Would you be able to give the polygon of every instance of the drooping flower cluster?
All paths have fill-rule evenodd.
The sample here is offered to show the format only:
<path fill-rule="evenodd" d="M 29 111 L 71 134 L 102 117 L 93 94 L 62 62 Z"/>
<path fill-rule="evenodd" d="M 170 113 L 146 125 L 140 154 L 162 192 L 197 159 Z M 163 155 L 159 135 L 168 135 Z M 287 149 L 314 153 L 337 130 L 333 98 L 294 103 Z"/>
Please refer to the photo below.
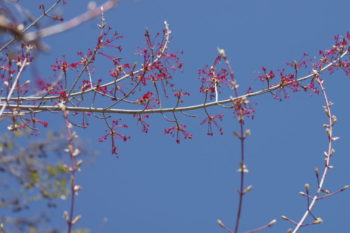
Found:
<path fill-rule="evenodd" d="M 120 133 L 119 134 L 119 129 L 123 128 L 127 128 L 129 127 L 125 124 L 120 124 L 120 120 L 113 120 L 112 123 L 112 125 L 108 125 L 109 129 L 106 130 L 107 134 L 106 134 L 101 137 L 100 137 L 98 141 L 101 142 L 105 141 L 109 138 L 110 138 L 112 147 L 111 153 L 114 154 L 118 154 L 118 149 L 116 145 L 116 138 L 119 138 L 123 140 L 121 141 L 126 141 L 131 138 L 129 137 L 131 136 L 126 136 Z"/>
<path fill-rule="evenodd" d="M 180 137 L 181 135 L 185 138 L 183 139 L 192 139 L 192 134 L 191 134 L 186 130 L 187 126 L 183 124 L 176 124 L 178 125 L 168 128 L 164 129 L 164 133 L 167 134 L 171 135 L 176 138 L 176 143 L 180 143 Z"/>
<path fill-rule="evenodd" d="M 214 132 L 213 127 L 214 127 L 218 130 L 220 135 L 223 135 L 223 130 L 221 126 L 219 125 L 218 121 L 222 122 L 224 114 L 218 114 L 214 115 L 208 116 L 203 119 L 200 124 L 201 125 L 208 124 L 207 135 L 212 136 L 214 135 Z"/>

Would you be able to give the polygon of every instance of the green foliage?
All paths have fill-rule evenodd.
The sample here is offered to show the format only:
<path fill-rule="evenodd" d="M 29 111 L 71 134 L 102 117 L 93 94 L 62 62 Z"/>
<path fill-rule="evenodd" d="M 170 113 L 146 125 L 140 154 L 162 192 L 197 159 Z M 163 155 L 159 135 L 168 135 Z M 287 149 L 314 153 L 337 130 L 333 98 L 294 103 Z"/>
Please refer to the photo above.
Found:
<path fill-rule="evenodd" d="M 78 230 L 74 230 L 73 233 L 87 233 L 91 232 L 87 229 L 76 229 Z"/>
<path fill-rule="evenodd" d="M 13 212 L 10 217 L 5 215 L 0 216 L 0 222 L 3 223 L 6 233 L 25 232 L 32 233 L 43 232 L 40 225 L 48 225 L 44 223 L 49 221 L 47 214 L 43 212 L 31 217 L 20 217 L 19 213 L 29 208 L 36 203 L 46 203 L 49 208 L 57 207 L 56 200 L 61 199 L 65 199 L 69 194 L 69 175 L 67 167 L 64 164 L 62 153 L 62 148 L 66 148 L 66 143 L 63 137 L 57 134 L 48 133 L 44 139 L 28 142 L 29 135 L 23 132 L 20 134 L 11 134 L 13 135 L 4 134 L 0 139 L 0 189 L 5 191 L 0 193 L 0 208 L 5 213 Z M 52 227 L 49 230 L 45 229 L 45 232 L 59 232 Z"/>

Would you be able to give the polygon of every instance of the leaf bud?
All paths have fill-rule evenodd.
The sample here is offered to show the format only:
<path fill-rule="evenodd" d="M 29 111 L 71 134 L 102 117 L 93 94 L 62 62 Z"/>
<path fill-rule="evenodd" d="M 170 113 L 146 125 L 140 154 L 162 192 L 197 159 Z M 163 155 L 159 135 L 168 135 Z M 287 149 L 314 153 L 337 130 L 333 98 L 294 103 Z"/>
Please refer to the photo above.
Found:
<path fill-rule="evenodd" d="M 248 130 L 245 130 L 244 135 L 245 138 L 251 135 L 251 133 L 250 129 L 246 129 Z"/>
<path fill-rule="evenodd" d="M 226 54 L 224 49 L 218 48 L 217 49 L 217 50 L 221 57 L 222 56 L 224 58 L 226 58 Z"/>
<path fill-rule="evenodd" d="M 244 163 L 242 163 L 240 168 L 236 170 L 238 171 L 236 172 L 241 172 L 248 173 L 249 171 Z"/>
<path fill-rule="evenodd" d="M 272 220 L 268 223 L 268 227 L 269 227 L 276 223 L 277 221 L 278 220 L 274 219 Z"/>
<path fill-rule="evenodd" d="M 225 228 L 225 226 L 221 220 L 219 219 L 217 219 L 217 223 L 220 227 Z"/>
<path fill-rule="evenodd" d="M 79 215 L 75 217 L 72 222 L 72 225 L 76 224 L 81 218 L 83 216 Z"/>
<path fill-rule="evenodd" d="M 304 186 L 307 193 L 309 192 L 310 186 L 309 184 L 305 184 Z"/>
<path fill-rule="evenodd" d="M 69 223 L 69 218 L 68 213 L 69 212 L 65 211 L 63 213 L 63 217 L 67 223 L 68 221 Z"/>
<path fill-rule="evenodd" d="M 247 193 L 252 190 L 253 186 L 251 185 L 248 186 L 248 187 L 243 190 L 244 195 L 246 193 Z"/>
<path fill-rule="evenodd" d="M 323 222 L 323 219 L 318 217 L 318 218 L 315 219 L 314 224 L 319 224 Z"/>

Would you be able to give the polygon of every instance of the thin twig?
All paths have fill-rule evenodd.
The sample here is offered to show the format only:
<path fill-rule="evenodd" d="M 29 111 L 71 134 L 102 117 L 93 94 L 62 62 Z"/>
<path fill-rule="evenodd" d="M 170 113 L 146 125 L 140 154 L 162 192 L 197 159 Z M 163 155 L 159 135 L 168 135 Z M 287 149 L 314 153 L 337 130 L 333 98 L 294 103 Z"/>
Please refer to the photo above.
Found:
<path fill-rule="evenodd" d="M 318 77 L 318 73 L 315 72 L 316 78 L 315 77 L 316 80 L 319 84 L 326 104 L 325 109 L 327 115 L 329 120 L 329 126 L 327 130 L 328 138 L 328 149 L 326 155 L 325 162 L 325 166 L 322 173 L 320 180 L 319 186 L 309 205 L 308 209 L 306 210 L 304 214 L 298 222 L 292 233 L 296 233 L 303 225 L 307 217 L 308 217 L 316 203 L 319 198 L 319 196 L 322 191 L 328 172 L 331 167 L 330 164 L 330 159 L 334 152 L 333 149 L 333 140 L 334 142 L 333 133 L 333 126 L 334 124 L 333 117 L 330 106 L 331 106 L 331 102 L 329 100 L 323 84 L 323 80 L 322 80 Z"/>
<path fill-rule="evenodd" d="M 94 18 L 100 15 L 102 8 L 105 12 L 111 9 L 116 6 L 118 1 L 116 0 L 110 0 L 108 1 L 107 1 L 103 4 L 92 9 L 90 9 L 86 12 L 80 15 L 75 17 L 69 21 L 52 26 L 34 32 L 30 32 L 24 35 L 25 40 L 30 41 L 34 41 L 40 38 L 42 38 L 50 36 L 61 33 L 74 28 L 85 22 Z"/>
<path fill-rule="evenodd" d="M 237 209 L 236 220 L 235 224 L 234 233 L 238 233 L 240 222 L 241 217 L 243 208 L 243 199 L 245 194 L 244 191 L 244 185 L 246 169 L 245 160 L 245 150 L 244 145 L 245 141 L 244 130 L 244 125 L 243 121 L 240 121 L 240 150 L 241 155 L 240 162 L 240 179 L 239 198 L 238 205 Z"/>
<path fill-rule="evenodd" d="M 5 102 L 4 102 L 0 111 L 0 117 L 1 117 L 4 111 L 7 106 L 10 99 L 13 93 L 15 88 L 17 85 L 19 79 L 24 69 L 24 68 L 27 64 L 27 58 L 24 58 L 24 59 L 20 65 L 20 68 L 17 74 L 10 90 L 8 94 Z"/>
<path fill-rule="evenodd" d="M 58 0 L 54 3 L 53 3 L 49 9 L 45 10 L 46 11 L 35 20 L 24 29 L 23 30 L 21 33 L 25 33 L 27 31 L 35 25 L 42 19 L 51 11 L 63 0 Z M 0 48 L 0 52 L 2 51 L 10 45 L 17 39 L 15 37 L 7 42 Z"/>

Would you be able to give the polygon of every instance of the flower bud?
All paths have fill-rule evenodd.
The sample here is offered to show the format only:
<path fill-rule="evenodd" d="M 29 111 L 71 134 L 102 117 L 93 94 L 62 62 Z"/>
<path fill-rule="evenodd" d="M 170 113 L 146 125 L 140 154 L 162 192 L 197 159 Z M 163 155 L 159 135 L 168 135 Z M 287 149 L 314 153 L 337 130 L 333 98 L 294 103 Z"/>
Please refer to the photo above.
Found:
<path fill-rule="evenodd" d="M 268 225 L 269 227 L 276 223 L 277 221 L 278 220 L 274 219 L 268 223 Z"/>
<path fill-rule="evenodd" d="M 225 226 L 221 220 L 219 219 L 217 219 L 217 223 L 220 227 L 225 228 Z"/>

